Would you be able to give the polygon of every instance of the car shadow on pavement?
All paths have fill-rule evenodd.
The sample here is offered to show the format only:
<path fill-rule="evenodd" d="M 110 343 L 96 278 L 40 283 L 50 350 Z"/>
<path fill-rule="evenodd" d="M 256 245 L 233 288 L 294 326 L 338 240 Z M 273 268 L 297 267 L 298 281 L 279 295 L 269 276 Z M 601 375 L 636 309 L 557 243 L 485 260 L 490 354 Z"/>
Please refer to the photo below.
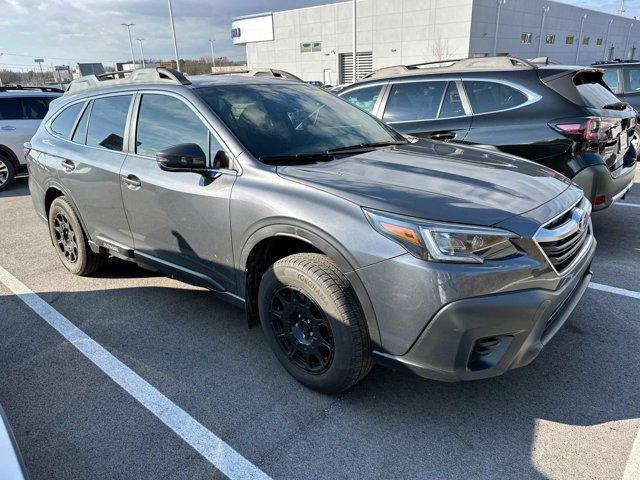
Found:
<path fill-rule="evenodd" d="M 28 179 L 25 178 L 15 179 L 13 184 L 7 189 L 3 191 L 0 191 L 0 198 L 22 197 L 30 195 L 28 185 Z"/>
<path fill-rule="evenodd" d="M 632 319 L 633 307 L 616 305 L 613 301 L 590 298 L 588 308 L 583 300 L 568 322 L 533 364 L 494 379 L 464 383 L 449 384 L 426 380 L 401 372 L 377 366 L 366 379 L 350 391 L 338 396 L 320 395 L 301 386 L 280 367 L 264 341 L 260 328 L 248 329 L 243 312 L 214 297 L 208 290 L 185 287 L 144 287 L 74 292 L 39 293 L 46 301 L 56 298 L 55 308 L 182 408 L 274 478 L 314 478 L 320 470 L 325 478 L 534 478 L 588 476 L 590 460 L 611 461 L 612 477 L 619 477 L 624 467 L 609 446 L 625 433 L 605 424 L 640 416 L 637 367 L 640 362 L 640 345 L 637 320 Z M 113 261 L 98 278 L 111 279 L 142 277 L 149 274 L 134 265 Z M 41 460 L 55 462 L 56 452 L 54 447 L 37 455 Z M 25 439 L 25 456 L 29 464 L 29 439 Z M 314 455 L 300 455 L 300 444 Z M 109 445 L 97 450 L 109 456 Z M 623 458 L 629 453 L 614 449 Z"/>

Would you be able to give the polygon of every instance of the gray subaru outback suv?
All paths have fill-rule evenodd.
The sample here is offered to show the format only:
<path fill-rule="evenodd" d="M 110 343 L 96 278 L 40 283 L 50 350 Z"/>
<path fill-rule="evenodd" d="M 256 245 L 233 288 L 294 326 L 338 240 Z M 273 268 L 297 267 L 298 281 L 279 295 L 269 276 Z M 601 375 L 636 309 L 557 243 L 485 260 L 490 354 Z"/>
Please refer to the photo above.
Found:
<path fill-rule="evenodd" d="M 487 378 L 530 363 L 570 315 L 591 279 L 590 266 L 596 245 L 590 220 L 590 205 L 578 188 L 558 173 L 531 162 L 470 147 L 405 138 L 370 115 L 323 90 L 289 80 L 231 75 L 188 79 L 172 69 L 137 70 L 127 79 L 87 77 L 75 81 L 63 97 L 56 101 L 31 143 L 27 145 L 31 192 L 36 211 L 48 225 L 53 245 L 65 268 L 78 275 L 94 274 L 111 256 L 127 260 L 207 288 L 246 310 L 249 324 L 261 324 L 270 347 L 285 369 L 303 384 L 326 393 L 349 389 L 368 373 L 374 361 L 406 368 L 424 377 L 448 381 Z"/>

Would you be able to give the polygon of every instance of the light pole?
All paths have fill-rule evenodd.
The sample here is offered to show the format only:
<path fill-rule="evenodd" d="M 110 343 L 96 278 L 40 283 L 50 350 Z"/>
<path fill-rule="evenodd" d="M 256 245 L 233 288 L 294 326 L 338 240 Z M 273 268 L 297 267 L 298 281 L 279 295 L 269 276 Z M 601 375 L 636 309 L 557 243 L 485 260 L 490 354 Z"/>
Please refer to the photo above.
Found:
<path fill-rule="evenodd" d="M 546 4 L 543 8 L 543 12 L 541 21 L 539 38 L 539 42 L 537 56 L 539 57 L 541 54 L 542 41 L 544 25 L 546 14 L 549 10 L 551 8 L 547 5 Z"/>
<path fill-rule="evenodd" d="M 631 30 L 633 26 L 633 22 L 630 23 L 628 33 L 625 44 L 624 59 L 625 57 L 625 60 L 628 55 L 628 48 L 630 37 Z"/>
<path fill-rule="evenodd" d="M 353 61 L 353 84 L 356 80 L 357 58 L 357 39 L 356 24 L 357 26 L 356 17 L 356 0 L 352 0 L 352 21 L 353 25 L 352 26 L 353 34 L 352 39 Z"/>
<path fill-rule="evenodd" d="M 607 53 L 609 36 L 611 27 L 613 23 L 614 19 L 610 19 L 607 29 L 607 31 L 604 44 L 604 49 L 603 60 L 606 61 L 608 60 L 608 55 Z"/>
<path fill-rule="evenodd" d="M 176 37 L 174 21 L 173 16 L 172 5 L 171 0 L 168 0 L 168 4 L 170 20 L 171 28 L 174 47 L 175 57 L 177 70 L 180 72 L 181 71 L 179 57 Z"/>
<path fill-rule="evenodd" d="M 210 46 L 211 52 L 212 64 L 213 70 L 212 68 L 212 73 L 215 73 L 216 68 L 214 52 L 214 44 L 215 40 L 213 39 L 209 39 Z"/>
<path fill-rule="evenodd" d="M 141 56 L 142 68 L 146 68 L 145 58 L 144 54 L 143 45 L 144 38 L 138 38 L 136 39 L 139 43 Z"/>
<path fill-rule="evenodd" d="M 575 64 L 578 65 L 578 61 L 580 49 L 582 41 L 582 37 L 584 22 L 587 17 L 587 14 L 583 14 L 581 19 L 581 23 L 579 33 L 578 43 L 577 48 L 575 60 Z"/>
<path fill-rule="evenodd" d="M 497 47 L 499 28 L 499 22 L 500 18 L 501 8 L 506 2 L 506 0 L 497 0 L 497 9 L 495 27 L 494 43 L 493 48 L 493 56 L 496 56 L 497 52 Z"/>
<path fill-rule="evenodd" d="M 0 87 L 4 86 L 3 85 L 2 80 L 0 75 Z M 0 52 L 0 57 L 3 55 L 3 54 L 4 53 Z"/>
<path fill-rule="evenodd" d="M 133 66 L 134 71 L 136 67 L 136 63 L 133 48 L 131 33 L 131 27 L 135 25 L 134 23 L 122 23 L 121 25 L 126 27 L 128 32 L 128 37 L 130 48 L 130 50 Z"/>

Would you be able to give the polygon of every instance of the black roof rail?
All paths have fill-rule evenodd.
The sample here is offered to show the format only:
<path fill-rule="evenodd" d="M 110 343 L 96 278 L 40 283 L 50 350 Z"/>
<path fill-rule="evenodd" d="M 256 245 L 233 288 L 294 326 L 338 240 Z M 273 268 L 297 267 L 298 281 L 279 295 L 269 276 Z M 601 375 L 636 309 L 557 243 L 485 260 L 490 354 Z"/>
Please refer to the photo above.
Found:
<path fill-rule="evenodd" d="M 25 91 L 38 90 L 42 92 L 49 93 L 62 93 L 65 91 L 56 87 L 34 86 L 10 85 L 6 86 L 0 86 L 0 92 L 15 91 Z"/>

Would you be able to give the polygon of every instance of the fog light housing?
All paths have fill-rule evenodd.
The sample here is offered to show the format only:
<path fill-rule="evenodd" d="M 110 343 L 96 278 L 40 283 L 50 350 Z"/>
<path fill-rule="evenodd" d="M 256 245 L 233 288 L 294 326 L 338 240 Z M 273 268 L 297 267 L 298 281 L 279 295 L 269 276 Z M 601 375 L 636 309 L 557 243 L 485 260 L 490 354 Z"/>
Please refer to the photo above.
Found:
<path fill-rule="evenodd" d="M 468 362 L 468 369 L 472 371 L 477 371 L 495 367 L 501 359 L 509 346 L 513 337 L 509 335 L 501 335 L 497 336 L 485 337 L 477 340 L 474 344 Z"/>

